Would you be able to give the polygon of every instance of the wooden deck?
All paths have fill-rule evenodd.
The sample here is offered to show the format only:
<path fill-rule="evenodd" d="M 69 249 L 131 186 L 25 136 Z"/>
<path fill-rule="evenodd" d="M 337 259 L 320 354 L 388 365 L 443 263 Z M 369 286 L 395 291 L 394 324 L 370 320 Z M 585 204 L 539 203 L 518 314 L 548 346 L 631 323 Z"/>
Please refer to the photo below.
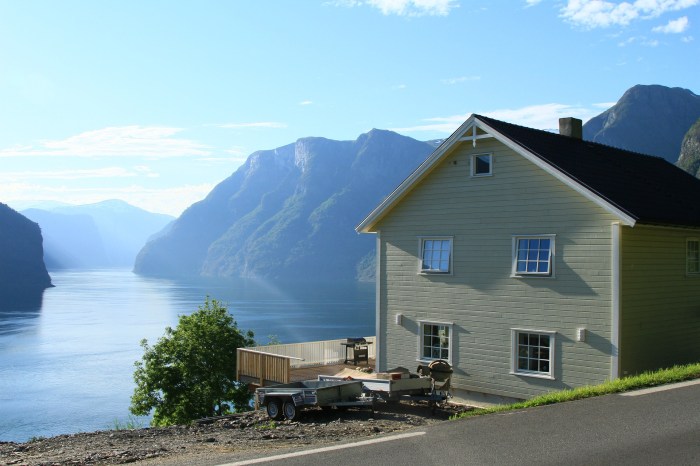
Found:
<path fill-rule="evenodd" d="M 360 367 L 364 368 L 368 367 L 375 368 L 375 361 L 371 358 L 368 363 L 363 363 L 355 364 L 351 363 L 345 364 L 341 363 L 337 364 L 298 368 L 292 368 L 290 371 L 290 378 L 292 382 L 307 380 L 315 380 L 320 375 L 334 375 L 342 371 L 343 369 Z"/>

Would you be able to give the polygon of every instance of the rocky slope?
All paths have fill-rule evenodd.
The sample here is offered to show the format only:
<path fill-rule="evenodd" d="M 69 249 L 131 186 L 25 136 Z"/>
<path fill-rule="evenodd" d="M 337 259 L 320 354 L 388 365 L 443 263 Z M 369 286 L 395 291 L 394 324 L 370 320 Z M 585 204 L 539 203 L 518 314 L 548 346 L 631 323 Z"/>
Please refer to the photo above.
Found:
<path fill-rule="evenodd" d="M 583 128 L 584 139 L 629 150 L 662 157 L 674 164 L 678 159 L 683 138 L 690 127 L 700 116 L 700 97 L 687 89 L 669 87 L 658 85 L 636 85 L 625 92 L 614 106 L 588 121 Z"/>
<path fill-rule="evenodd" d="M 679 159 L 677 165 L 684 170 L 700 179 L 700 120 L 699 118 L 686 134 L 683 140 Z"/>
<path fill-rule="evenodd" d="M 351 410 L 345 412 L 316 410 L 307 411 L 300 422 L 281 421 L 277 422 L 270 421 L 262 410 L 243 414 L 200 425 L 109 431 L 59 436 L 45 439 L 35 439 L 26 443 L 0 442 L 0 460 L 2 464 L 35 466 L 42 465 L 94 465 L 131 463 L 161 465 L 198 465 L 219 464 L 246 459 L 291 448 L 322 446 L 348 440 L 370 438 L 446 421 L 450 416 L 465 409 L 451 406 L 433 411 L 429 406 L 403 402 L 394 404 L 384 404 L 375 412 Z"/>
<path fill-rule="evenodd" d="M 306 138 L 274 150 L 255 152 L 235 173 L 215 187 L 206 199 L 191 206 L 174 223 L 169 232 L 147 244 L 138 255 L 134 269 L 138 274 L 158 276 L 261 277 L 275 279 L 354 279 L 367 270 L 367 257 L 374 250 L 374 238 L 356 234 L 353 228 L 435 148 L 432 144 L 421 142 L 389 131 L 373 130 L 352 141 L 337 141 L 321 138 Z"/>

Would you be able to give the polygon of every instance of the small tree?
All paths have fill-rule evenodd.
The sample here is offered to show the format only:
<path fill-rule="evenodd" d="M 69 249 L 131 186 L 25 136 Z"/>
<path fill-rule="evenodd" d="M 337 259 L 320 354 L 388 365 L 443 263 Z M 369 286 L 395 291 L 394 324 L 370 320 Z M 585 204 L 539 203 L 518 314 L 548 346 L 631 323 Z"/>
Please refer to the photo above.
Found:
<path fill-rule="evenodd" d="M 231 409 L 242 410 L 249 409 L 250 396 L 246 387 L 235 382 L 237 348 L 255 345 L 252 331 L 243 333 L 224 305 L 207 297 L 204 305 L 190 316 L 180 316 L 177 328 L 166 327 L 165 334 L 153 347 L 145 339 L 140 342 L 145 351 L 141 361 L 135 362 L 134 378 L 136 385 L 131 401 L 130 412 L 135 415 L 147 415 L 154 409 L 152 425 L 159 426 L 188 423 L 196 419 L 230 413 Z"/>

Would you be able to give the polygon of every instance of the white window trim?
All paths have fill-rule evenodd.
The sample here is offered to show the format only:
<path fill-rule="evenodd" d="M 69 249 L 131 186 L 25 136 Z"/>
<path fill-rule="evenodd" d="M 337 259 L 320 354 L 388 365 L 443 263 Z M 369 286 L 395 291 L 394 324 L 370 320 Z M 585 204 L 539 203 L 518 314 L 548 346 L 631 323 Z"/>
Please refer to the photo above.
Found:
<path fill-rule="evenodd" d="M 493 176 L 494 166 L 493 167 L 494 161 L 494 157 L 492 153 L 481 153 L 477 154 L 472 154 L 470 158 L 470 177 L 484 177 Z M 479 174 L 475 173 L 476 163 L 476 157 L 481 156 L 490 156 L 490 162 L 489 167 L 490 169 L 488 173 L 481 173 Z"/>
<path fill-rule="evenodd" d="M 511 277 L 516 278 L 555 278 L 556 248 L 556 234 L 519 234 L 512 236 L 512 260 Z M 545 238 L 551 240 L 550 253 L 550 268 L 549 273 L 520 273 L 516 271 L 517 267 L 517 244 L 519 239 L 537 239 Z"/>
<path fill-rule="evenodd" d="M 511 328 L 511 369 L 509 373 L 513 375 L 551 380 L 555 380 L 554 374 L 555 368 L 555 360 L 556 336 L 557 332 L 553 331 L 528 329 L 522 328 Z M 517 366 L 518 362 L 518 333 L 542 334 L 550 336 L 549 361 L 549 373 L 532 372 L 519 370 Z"/>
<path fill-rule="evenodd" d="M 430 235 L 426 236 L 418 236 L 418 273 L 421 275 L 453 275 L 454 265 L 454 236 L 440 235 L 437 236 Z M 448 271 L 447 272 L 424 270 L 422 266 L 423 262 L 423 248 L 425 240 L 450 240 L 450 254 Z"/>
<path fill-rule="evenodd" d="M 438 359 L 425 358 L 422 356 L 423 352 L 423 328 L 425 324 L 434 325 L 439 325 L 449 327 L 448 357 L 447 362 L 452 366 L 455 333 L 454 332 L 454 322 L 448 322 L 436 321 L 428 319 L 419 319 L 418 322 L 419 326 L 418 335 L 417 357 L 416 361 L 427 364 Z"/>
<path fill-rule="evenodd" d="M 686 259 L 685 264 L 686 262 L 686 269 L 685 267 L 686 276 L 693 277 L 700 277 L 700 271 L 696 272 L 690 272 L 688 269 L 689 262 L 688 259 L 688 255 L 689 243 L 692 242 L 698 242 L 698 246 L 700 247 L 700 239 L 696 237 L 690 237 L 686 238 L 686 252 L 685 250 Z"/>

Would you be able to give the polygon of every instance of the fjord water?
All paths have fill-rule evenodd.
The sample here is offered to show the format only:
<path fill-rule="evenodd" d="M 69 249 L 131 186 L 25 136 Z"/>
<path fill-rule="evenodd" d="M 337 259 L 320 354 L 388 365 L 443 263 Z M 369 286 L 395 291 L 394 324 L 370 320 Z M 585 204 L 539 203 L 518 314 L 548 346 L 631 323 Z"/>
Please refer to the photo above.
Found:
<path fill-rule="evenodd" d="M 55 287 L 45 290 L 41 303 L 16 307 L 6 304 L 0 308 L 0 441 L 24 441 L 36 437 L 114 428 L 115 421 L 124 425 L 129 419 L 128 407 L 133 389 L 133 363 L 142 357 L 141 338 L 153 343 L 162 336 L 166 326 L 176 326 L 179 315 L 193 313 L 209 296 L 226 304 L 242 330 L 254 330 L 257 343 L 266 344 L 271 334 L 284 343 L 374 335 L 374 284 L 343 283 L 303 284 L 278 284 L 255 280 L 220 280 L 176 281 L 140 277 L 124 269 L 70 270 L 50 273 Z"/>

